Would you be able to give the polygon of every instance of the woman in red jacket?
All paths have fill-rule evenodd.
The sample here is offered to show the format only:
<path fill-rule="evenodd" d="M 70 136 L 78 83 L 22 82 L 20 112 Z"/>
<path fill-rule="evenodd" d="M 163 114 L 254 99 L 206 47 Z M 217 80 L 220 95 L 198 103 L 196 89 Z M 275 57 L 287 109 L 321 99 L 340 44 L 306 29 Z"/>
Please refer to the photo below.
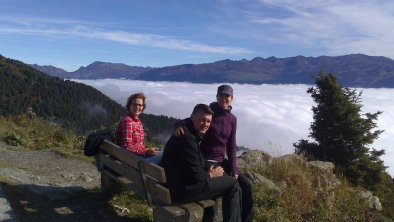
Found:
<path fill-rule="evenodd" d="M 115 133 L 115 143 L 121 147 L 139 156 L 149 162 L 152 162 L 158 164 L 160 161 L 163 152 L 158 152 L 156 148 L 146 148 L 144 145 L 144 131 L 142 123 L 139 118 L 139 115 L 143 112 L 146 107 L 145 99 L 145 95 L 142 93 L 137 93 L 131 95 L 128 99 L 126 106 L 128 113 L 120 121 L 118 125 L 117 129 Z"/>

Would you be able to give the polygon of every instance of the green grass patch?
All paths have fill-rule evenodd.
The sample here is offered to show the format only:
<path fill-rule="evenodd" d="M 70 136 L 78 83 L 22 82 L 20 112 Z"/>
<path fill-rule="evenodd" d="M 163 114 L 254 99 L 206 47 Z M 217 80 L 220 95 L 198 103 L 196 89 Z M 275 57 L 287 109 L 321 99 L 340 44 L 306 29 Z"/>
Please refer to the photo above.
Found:
<path fill-rule="evenodd" d="M 298 159 L 286 160 L 274 159 L 272 163 L 265 168 L 255 171 L 273 181 L 277 187 L 276 189 L 262 185 L 255 185 L 254 189 L 256 209 L 255 221 L 262 221 L 328 221 L 394 221 L 389 214 L 384 211 L 380 212 L 370 208 L 366 200 L 360 197 L 361 188 L 351 187 L 347 181 L 343 178 L 339 178 L 341 184 L 334 189 L 329 184 L 335 175 L 330 172 L 313 169 L 307 166 L 306 162 Z"/>
<path fill-rule="evenodd" d="M 50 120 L 41 118 L 35 115 L 26 113 L 18 116 L 12 116 L 8 117 L 0 116 L 0 138 L 9 145 L 13 146 L 17 146 L 19 145 L 32 150 L 50 149 L 62 155 L 83 158 L 83 152 L 82 147 L 86 137 L 77 135 L 73 129 L 66 129 L 54 123 Z"/>
<path fill-rule="evenodd" d="M 152 209 L 148 205 L 145 199 L 142 198 L 130 191 L 125 189 L 121 189 L 120 191 L 115 194 L 109 202 L 112 206 L 114 211 L 115 211 L 120 215 L 134 220 L 143 222 L 146 221 L 153 221 L 153 216 Z"/>

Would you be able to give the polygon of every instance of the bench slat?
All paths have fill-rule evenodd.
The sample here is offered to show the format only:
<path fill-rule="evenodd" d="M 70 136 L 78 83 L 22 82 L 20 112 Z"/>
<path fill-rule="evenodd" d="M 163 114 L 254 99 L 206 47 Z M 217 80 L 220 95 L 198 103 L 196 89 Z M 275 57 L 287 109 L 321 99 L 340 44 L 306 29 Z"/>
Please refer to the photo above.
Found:
<path fill-rule="evenodd" d="M 140 157 L 126 150 L 107 140 L 104 140 L 100 146 L 101 149 L 120 160 L 137 169 L 138 169 L 138 162 L 141 160 Z"/>
<path fill-rule="evenodd" d="M 215 205 L 215 201 L 210 199 L 206 200 L 197 201 L 196 203 L 203 207 L 204 208 L 210 207 Z"/>
<path fill-rule="evenodd" d="M 128 179 L 130 181 L 137 187 L 142 190 L 144 190 L 144 186 L 141 177 L 140 173 L 136 170 L 117 160 L 112 159 L 107 155 L 100 153 L 99 156 L 100 162 L 101 160 L 103 164 L 117 173 Z"/>
<path fill-rule="evenodd" d="M 200 209 L 201 207 L 201 206 L 197 204 L 192 202 L 193 203 L 178 204 L 179 207 L 180 205 L 180 207 L 189 211 L 195 211 L 196 209 Z"/>
<path fill-rule="evenodd" d="M 145 162 L 141 162 L 141 167 L 143 167 L 143 173 L 148 176 L 149 176 L 158 181 L 162 183 L 166 183 L 165 171 L 162 167 L 152 163 Z"/>
<path fill-rule="evenodd" d="M 154 199 L 158 200 L 163 203 L 167 205 L 171 204 L 171 201 L 170 192 L 167 188 L 163 186 L 152 178 L 147 177 L 146 179 L 147 185 L 147 191 Z"/>
<path fill-rule="evenodd" d="M 187 213 L 188 217 L 188 221 L 201 221 L 202 217 L 203 219 L 203 214 L 204 208 L 201 206 L 195 203 L 187 203 L 178 205 L 180 207 L 184 209 Z"/>
<path fill-rule="evenodd" d="M 183 221 L 177 218 L 181 217 L 185 219 L 184 215 L 186 214 L 185 210 L 175 205 L 171 205 L 169 206 L 165 206 L 158 208 L 153 209 L 153 222 L 163 222 L 163 218 L 167 219 L 164 221 Z"/>
<path fill-rule="evenodd" d="M 103 169 L 102 173 L 104 173 L 109 176 L 117 182 L 125 186 L 135 193 L 139 195 L 140 196 L 145 198 L 145 191 L 138 186 L 132 181 L 129 180 L 125 177 L 117 175 L 115 175 L 109 171 Z"/>

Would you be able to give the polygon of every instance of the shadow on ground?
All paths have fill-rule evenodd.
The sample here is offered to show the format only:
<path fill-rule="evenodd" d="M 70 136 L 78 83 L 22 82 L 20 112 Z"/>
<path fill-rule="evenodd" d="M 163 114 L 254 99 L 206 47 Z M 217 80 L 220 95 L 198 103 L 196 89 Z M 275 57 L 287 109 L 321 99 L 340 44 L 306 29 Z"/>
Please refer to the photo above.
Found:
<path fill-rule="evenodd" d="M 8 200 L 15 213 L 17 219 L 22 222 L 81 222 L 117 221 L 140 221 L 140 218 L 127 218 L 118 216 L 109 203 L 110 195 L 103 195 L 97 190 L 87 190 L 81 187 L 76 186 L 70 187 L 63 187 L 28 184 L 18 184 L 18 185 L 2 182 L 0 184 L 2 186 Z"/>

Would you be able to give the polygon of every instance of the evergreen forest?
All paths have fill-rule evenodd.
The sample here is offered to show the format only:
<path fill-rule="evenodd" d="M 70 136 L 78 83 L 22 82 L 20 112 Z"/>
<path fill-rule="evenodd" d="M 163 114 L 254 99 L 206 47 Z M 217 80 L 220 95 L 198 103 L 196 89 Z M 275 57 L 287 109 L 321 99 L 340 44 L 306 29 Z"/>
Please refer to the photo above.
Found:
<path fill-rule="evenodd" d="M 50 120 L 55 123 L 65 127 L 74 129 L 81 133 L 87 133 L 99 129 L 112 127 L 126 111 L 126 109 L 94 88 L 84 84 L 49 76 L 19 61 L 0 56 L 0 115 L 5 116 L 15 116 L 26 112 L 29 107 L 39 116 Z M 169 132 L 174 124 L 176 119 L 165 116 L 157 116 L 144 113 L 141 117 L 147 132 L 147 136 L 155 141 L 156 135 L 162 132 Z M 160 139 L 158 142 L 164 143 Z"/>

